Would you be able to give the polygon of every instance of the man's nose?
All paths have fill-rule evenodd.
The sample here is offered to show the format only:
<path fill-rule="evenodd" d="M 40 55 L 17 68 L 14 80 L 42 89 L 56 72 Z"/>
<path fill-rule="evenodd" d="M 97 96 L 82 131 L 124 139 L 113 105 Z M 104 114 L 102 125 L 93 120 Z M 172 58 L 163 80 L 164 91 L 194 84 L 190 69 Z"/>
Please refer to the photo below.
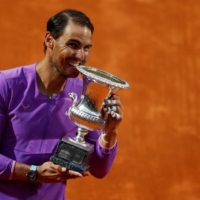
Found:
<path fill-rule="evenodd" d="M 84 49 L 78 49 L 76 53 L 76 57 L 81 60 L 85 60 L 85 56 L 86 57 Z"/>

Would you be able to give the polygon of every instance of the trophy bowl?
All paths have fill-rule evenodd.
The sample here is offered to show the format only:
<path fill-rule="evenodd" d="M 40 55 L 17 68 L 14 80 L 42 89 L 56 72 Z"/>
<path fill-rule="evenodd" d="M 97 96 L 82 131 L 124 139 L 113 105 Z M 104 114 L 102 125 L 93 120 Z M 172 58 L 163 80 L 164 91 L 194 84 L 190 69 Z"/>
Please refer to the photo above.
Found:
<path fill-rule="evenodd" d="M 69 95 L 72 100 L 72 105 L 66 113 L 71 120 L 77 125 L 78 129 L 77 136 L 73 138 L 62 139 L 58 144 L 55 154 L 50 158 L 51 161 L 72 170 L 83 173 L 90 168 L 89 162 L 93 151 L 93 145 L 88 143 L 83 139 L 89 130 L 97 130 L 102 129 L 106 121 L 101 115 L 101 109 L 104 103 L 105 99 L 109 98 L 112 91 L 117 92 L 119 89 L 128 88 L 130 87 L 128 83 L 120 78 L 114 75 L 99 69 L 88 66 L 77 66 L 77 70 L 82 74 L 83 80 L 83 85 L 82 94 L 79 101 L 77 103 L 77 95 L 74 93 L 69 93 Z"/>

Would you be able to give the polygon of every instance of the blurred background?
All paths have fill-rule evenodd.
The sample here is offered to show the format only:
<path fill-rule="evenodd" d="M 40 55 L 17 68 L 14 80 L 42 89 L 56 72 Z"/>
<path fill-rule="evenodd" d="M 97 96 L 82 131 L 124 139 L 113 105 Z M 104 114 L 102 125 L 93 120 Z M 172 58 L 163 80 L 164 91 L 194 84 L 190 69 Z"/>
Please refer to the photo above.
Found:
<path fill-rule="evenodd" d="M 36 0 L 32 1 L 22 0 L 0 0 L 0 58 L 0 70 L 7 69 L 40 61 L 43 57 L 43 43 L 46 27 L 46 21 L 54 14 L 66 8 L 72 8 L 80 10 L 87 14 L 95 26 L 91 55 L 87 65 L 93 66 L 114 74 L 129 82 L 132 88 L 119 91 L 125 110 L 124 120 L 119 128 L 119 147 L 117 156 L 111 171 L 104 179 L 98 180 L 91 176 L 78 180 L 69 180 L 66 192 L 69 200 L 87 199 L 99 200 L 200 200 L 200 135 L 199 131 L 200 115 L 200 55 L 200 0 L 102 0 L 98 1 L 90 0 Z"/>

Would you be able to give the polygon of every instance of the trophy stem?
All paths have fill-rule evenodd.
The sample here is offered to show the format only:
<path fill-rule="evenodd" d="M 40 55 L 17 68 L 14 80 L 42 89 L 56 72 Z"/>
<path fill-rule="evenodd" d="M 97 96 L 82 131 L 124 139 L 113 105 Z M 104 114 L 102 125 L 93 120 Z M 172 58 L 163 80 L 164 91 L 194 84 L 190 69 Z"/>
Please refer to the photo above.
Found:
<path fill-rule="evenodd" d="M 86 142 L 85 141 L 84 136 L 88 134 L 88 130 L 80 127 L 78 127 L 78 129 L 77 136 L 74 138 L 70 138 L 68 139 L 72 142 L 78 143 L 83 146 L 87 146 L 90 145 Z"/>
<path fill-rule="evenodd" d="M 88 133 L 88 130 L 80 127 L 78 127 L 78 133 L 76 137 L 76 140 L 81 143 L 85 143 L 85 138 L 84 140 L 85 135 L 89 134 Z"/>

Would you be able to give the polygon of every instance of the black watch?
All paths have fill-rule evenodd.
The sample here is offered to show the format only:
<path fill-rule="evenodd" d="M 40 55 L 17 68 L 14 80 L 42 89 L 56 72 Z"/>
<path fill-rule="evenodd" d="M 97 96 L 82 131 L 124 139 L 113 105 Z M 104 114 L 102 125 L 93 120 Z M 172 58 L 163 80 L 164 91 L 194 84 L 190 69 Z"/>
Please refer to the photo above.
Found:
<path fill-rule="evenodd" d="M 27 179 L 28 181 L 32 183 L 36 182 L 37 178 L 37 166 L 33 165 L 31 165 L 31 166 L 27 174 L 26 173 Z"/>

